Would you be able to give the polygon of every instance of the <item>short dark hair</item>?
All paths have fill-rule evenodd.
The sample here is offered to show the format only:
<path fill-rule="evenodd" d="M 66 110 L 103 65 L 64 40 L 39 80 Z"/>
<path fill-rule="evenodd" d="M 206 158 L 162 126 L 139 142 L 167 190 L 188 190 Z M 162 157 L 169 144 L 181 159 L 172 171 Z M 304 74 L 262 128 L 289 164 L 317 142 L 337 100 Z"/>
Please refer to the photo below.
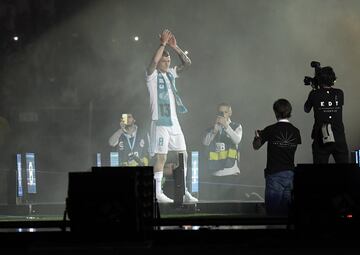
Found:
<path fill-rule="evenodd" d="M 273 109 L 277 119 L 284 119 L 289 118 L 291 117 L 292 107 L 289 101 L 285 99 L 278 99 L 273 105 Z"/>
<path fill-rule="evenodd" d="M 218 103 L 217 109 L 219 109 L 221 107 L 226 107 L 231 108 L 231 105 L 228 103 L 223 102 L 219 104 Z"/>
<path fill-rule="evenodd" d="M 333 71 L 332 67 L 328 66 L 321 68 L 319 75 L 319 84 L 322 85 L 326 85 L 330 86 L 334 85 L 334 83 L 337 78 L 334 71 Z"/>
<path fill-rule="evenodd" d="M 169 51 L 165 50 L 164 50 L 162 54 L 162 57 L 166 57 L 170 56 L 170 55 Z"/>

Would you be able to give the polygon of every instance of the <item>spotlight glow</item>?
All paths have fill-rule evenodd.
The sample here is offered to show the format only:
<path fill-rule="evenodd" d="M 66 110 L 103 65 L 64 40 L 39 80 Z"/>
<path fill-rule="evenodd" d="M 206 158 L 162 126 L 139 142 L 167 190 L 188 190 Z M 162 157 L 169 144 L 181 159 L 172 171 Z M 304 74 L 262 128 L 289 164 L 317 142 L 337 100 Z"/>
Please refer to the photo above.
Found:
<path fill-rule="evenodd" d="M 13 39 L 14 41 L 18 41 L 19 39 L 19 37 L 18 36 L 14 36 Z"/>
<path fill-rule="evenodd" d="M 139 39 L 139 36 L 134 36 L 134 41 L 139 41 L 140 37 Z"/>

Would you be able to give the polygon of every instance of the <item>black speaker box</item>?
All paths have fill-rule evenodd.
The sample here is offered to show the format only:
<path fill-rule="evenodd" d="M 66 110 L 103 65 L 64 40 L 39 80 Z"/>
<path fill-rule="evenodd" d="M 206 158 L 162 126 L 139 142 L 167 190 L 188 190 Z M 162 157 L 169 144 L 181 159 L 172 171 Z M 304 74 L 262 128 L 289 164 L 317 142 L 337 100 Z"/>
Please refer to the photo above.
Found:
<path fill-rule="evenodd" d="M 325 229 L 358 225 L 359 221 L 360 203 L 360 168 L 352 164 L 300 164 L 295 168 L 293 195 L 293 199 L 290 214 L 290 218 L 298 229 Z"/>
<path fill-rule="evenodd" d="M 69 173 L 69 178 L 67 203 L 67 210 L 70 223 L 71 231 L 80 232 L 97 232 L 101 231 L 122 234 L 129 236 L 133 235 L 138 236 L 151 229 L 153 224 L 154 209 L 153 192 L 153 167 L 94 167 L 91 172 L 73 172 Z"/>

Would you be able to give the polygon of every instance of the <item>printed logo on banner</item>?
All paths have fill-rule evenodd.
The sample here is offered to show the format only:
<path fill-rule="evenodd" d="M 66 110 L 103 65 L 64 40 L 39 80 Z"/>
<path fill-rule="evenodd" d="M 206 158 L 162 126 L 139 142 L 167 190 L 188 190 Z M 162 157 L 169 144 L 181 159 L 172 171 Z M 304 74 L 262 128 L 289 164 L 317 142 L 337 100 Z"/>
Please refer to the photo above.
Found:
<path fill-rule="evenodd" d="M 35 165 L 35 154 L 33 153 L 27 153 L 25 154 L 26 164 L 27 182 L 28 193 L 36 193 L 36 184 Z"/>

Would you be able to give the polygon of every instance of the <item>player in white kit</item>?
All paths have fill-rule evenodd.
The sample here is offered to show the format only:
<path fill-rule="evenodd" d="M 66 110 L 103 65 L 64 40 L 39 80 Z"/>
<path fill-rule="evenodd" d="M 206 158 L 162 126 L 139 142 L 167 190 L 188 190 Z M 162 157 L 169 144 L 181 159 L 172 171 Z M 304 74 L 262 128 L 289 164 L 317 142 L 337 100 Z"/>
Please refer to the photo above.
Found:
<path fill-rule="evenodd" d="M 187 162 L 186 144 L 184 136 L 177 117 L 177 113 L 184 113 L 188 111 L 183 104 L 177 91 L 175 84 L 175 80 L 182 71 L 191 65 L 191 61 L 185 53 L 178 47 L 175 36 L 167 29 L 160 34 L 160 44 L 154 55 L 150 64 L 147 69 L 146 81 L 150 96 L 150 103 L 152 118 L 150 136 L 150 151 L 151 155 L 155 155 L 154 176 L 156 187 L 156 197 L 159 203 L 170 203 L 174 201 L 167 197 L 162 190 L 162 185 L 163 171 L 167 156 L 168 151 L 176 151 L 180 153 L 184 153 L 185 160 L 184 165 L 185 180 L 186 182 Z M 171 60 L 170 55 L 165 49 L 167 45 L 177 53 L 181 61 L 181 65 L 170 68 L 170 64 Z M 197 202 L 197 199 L 190 194 L 186 188 L 185 190 L 184 202 Z"/>

